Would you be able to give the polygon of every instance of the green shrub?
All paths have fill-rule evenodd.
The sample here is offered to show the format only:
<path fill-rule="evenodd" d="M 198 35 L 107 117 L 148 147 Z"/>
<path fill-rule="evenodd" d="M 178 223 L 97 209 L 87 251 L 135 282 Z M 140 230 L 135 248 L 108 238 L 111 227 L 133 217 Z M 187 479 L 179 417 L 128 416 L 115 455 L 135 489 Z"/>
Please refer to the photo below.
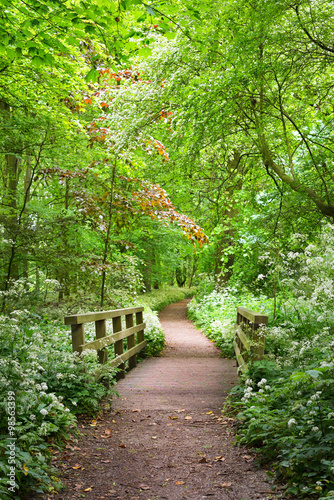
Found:
<path fill-rule="evenodd" d="M 268 314 L 272 301 L 263 296 L 255 297 L 249 292 L 240 296 L 235 289 L 230 288 L 226 288 L 221 291 L 214 290 L 207 295 L 201 295 L 193 299 L 188 306 L 188 317 L 193 320 L 198 327 L 202 328 L 204 332 L 221 350 L 223 355 L 230 358 L 234 357 L 233 341 L 234 337 L 234 326 L 236 321 L 237 307 L 242 306 L 261 312 Z"/>
<path fill-rule="evenodd" d="M 182 300 L 186 298 L 191 297 L 196 293 L 196 287 L 188 288 L 169 287 L 164 289 L 154 290 L 145 294 L 140 295 L 137 300 L 139 304 L 146 305 L 151 309 L 155 311 L 161 311 L 165 307 L 171 304 Z"/>
<path fill-rule="evenodd" d="M 148 307 L 145 307 L 144 314 L 144 319 L 146 326 L 144 333 L 145 338 L 147 342 L 147 345 L 145 349 L 145 356 L 158 356 L 163 349 L 165 345 L 165 336 L 160 323 L 157 312 L 153 311 Z"/>

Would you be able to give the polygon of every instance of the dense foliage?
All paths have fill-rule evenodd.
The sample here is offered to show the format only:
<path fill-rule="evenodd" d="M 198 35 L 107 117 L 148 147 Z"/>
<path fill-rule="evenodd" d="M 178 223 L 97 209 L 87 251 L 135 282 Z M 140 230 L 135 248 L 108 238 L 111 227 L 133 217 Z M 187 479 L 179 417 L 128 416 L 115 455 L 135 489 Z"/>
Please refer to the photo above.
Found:
<path fill-rule="evenodd" d="M 203 285 L 203 294 L 188 305 L 189 314 L 222 349 L 223 355 L 233 357 L 234 326 L 237 306 L 241 305 L 269 315 L 269 326 L 266 333 L 265 357 L 263 361 L 255 361 L 241 378 L 241 384 L 231 391 L 229 404 L 238 411 L 237 416 L 239 422 L 237 441 L 255 448 L 263 460 L 271 460 L 276 478 L 287 483 L 287 493 L 295 494 L 302 498 L 334 498 L 334 456 L 333 452 L 334 426 L 333 386 L 334 378 L 332 357 L 334 320 L 332 305 L 334 290 L 333 274 L 334 264 L 334 250 L 333 225 L 327 225 L 315 243 L 306 245 L 303 251 L 297 251 L 282 255 L 277 271 L 280 282 L 280 290 L 277 295 L 276 318 L 273 317 L 274 299 L 230 287 L 223 290 L 208 290 L 208 284 Z M 259 284 L 273 272 L 269 267 L 268 276 L 258 275 Z M 307 237 L 297 233 L 295 239 L 305 241 Z"/>
<path fill-rule="evenodd" d="M 333 224 L 334 211 L 333 86 L 333 5 L 330 1 L 306 0 L 265 2 L 261 0 L 202 0 L 195 5 L 189 0 L 158 2 L 92 0 L 88 5 L 81 1 L 0 0 L 0 349 L 2 402 L 8 389 L 16 393 L 21 438 L 17 442 L 17 483 L 21 488 L 44 489 L 48 480 L 48 448 L 75 428 L 75 413 L 96 412 L 107 389 L 96 380 L 101 377 L 114 379 L 114 371 L 99 367 L 92 352 L 81 358 L 71 356 L 68 333 L 59 321 L 67 313 L 144 304 L 147 324 L 148 354 L 157 354 L 165 344 L 155 311 L 190 294 L 196 285 L 199 292 L 189 307 L 189 314 L 221 348 L 224 356 L 233 356 L 233 325 L 237 304 L 269 314 L 265 361 L 255 365 L 231 398 L 240 415 L 239 441 L 262 449 L 262 454 L 274 460 L 278 477 L 288 482 L 288 491 L 306 497 L 331 498 L 333 479 L 331 335 L 333 331 Z M 2 405 L 1 438 L 3 444 L 8 409 Z M 1 460 L 9 454 L 1 443 L 0 456 Z"/>

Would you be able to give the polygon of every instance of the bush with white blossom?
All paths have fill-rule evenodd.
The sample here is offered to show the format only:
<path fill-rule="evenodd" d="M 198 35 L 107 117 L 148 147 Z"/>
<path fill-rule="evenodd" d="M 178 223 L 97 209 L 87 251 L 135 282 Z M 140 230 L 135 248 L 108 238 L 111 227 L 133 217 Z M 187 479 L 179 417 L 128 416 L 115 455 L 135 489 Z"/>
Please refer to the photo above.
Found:
<path fill-rule="evenodd" d="M 107 364 L 98 365 L 96 351 L 87 350 L 80 356 L 72 352 L 71 335 L 70 329 L 63 324 L 62 319 L 49 321 L 26 310 L 15 310 L 5 316 L 0 316 L 0 443 L 0 498 L 8 498 L 8 476 L 9 470 L 8 453 L 9 436 L 8 431 L 8 392 L 15 394 L 15 425 L 16 487 L 20 494 L 42 493 L 53 489 L 58 484 L 50 463 L 53 447 L 59 445 L 70 436 L 76 435 L 76 414 L 96 414 L 100 409 L 101 399 L 112 392 L 105 382 L 109 381 L 110 388 L 114 383 L 116 370 Z M 144 320 L 147 325 L 145 336 L 148 342 L 146 355 L 158 354 L 164 346 L 164 336 L 157 315 L 147 307 L 144 313 Z M 87 325 L 86 332 L 87 340 L 91 340 L 95 334 L 93 325 Z"/>

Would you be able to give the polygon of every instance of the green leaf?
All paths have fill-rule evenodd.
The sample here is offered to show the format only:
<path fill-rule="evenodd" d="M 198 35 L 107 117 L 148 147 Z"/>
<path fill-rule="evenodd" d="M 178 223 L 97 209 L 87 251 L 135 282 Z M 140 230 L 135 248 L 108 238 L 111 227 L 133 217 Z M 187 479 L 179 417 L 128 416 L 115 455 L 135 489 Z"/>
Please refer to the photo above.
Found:
<path fill-rule="evenodd" d="M 306 374 L 311 376 L 311 377 L 315 379 L 319 377 L 321 375 L 322 375 L 321 371 L 317 370 L 308 370 L 304 372 L 306 373 Z"/>
<path fill-rule="evenodd" d="M 291 380 L 298 381 L 302 379 L 306 378 L 306 376 L 305 372 L 296 372 L 294 373 L 290 376 L 290 378 Z"/>
<path fill-rule="evenodd" d="M 96 69 L 92 68 L 88 73 L 85 78 L 86 83 L 87 82 L 91 82 L 90 81 L 94 83 L 97 81 L 99 74 L 99 73 Z"/>
<path fill-rule="evenodd" d="M 87 24 L 84 29 L 86 33 L 94 33 L 95 31 L 95 27 L 93 25 L 89 24 Z"/>
<path fill-rule="evenodd" d="M 176 33 L 172 32 L 165 32 L 164 35 L 168 40 L 172 40 L 175 39 L 176 35 Z"/>
<path fill-rule="evenodd" d="M 139 22 L 137 23 L 145 21 L 147 17 L 146 14 L 141 15 L 136 21 Z"/>
<path fill-rule="evenodd" d="M 152 53 L 152 50 L 147 47 L 145 47 L 141 48 L 138 52 L 138 55 L 144 58 L 145 58 L 149 57 Z"/>
<path fill-rule="evenodd" d="M 146 10 L 148 14 L 152 16 L 156 16 L 157 14 L 155 10 L 149 6 L 147 5 L 145 5 Z"/>

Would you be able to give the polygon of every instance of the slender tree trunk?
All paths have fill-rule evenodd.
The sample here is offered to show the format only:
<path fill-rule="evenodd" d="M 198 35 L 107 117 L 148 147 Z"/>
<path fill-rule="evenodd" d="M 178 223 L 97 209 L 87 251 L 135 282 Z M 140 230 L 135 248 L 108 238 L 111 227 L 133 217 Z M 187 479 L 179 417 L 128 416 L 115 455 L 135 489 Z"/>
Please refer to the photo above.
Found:
<path fill-rule="evenodd" d="M 108 220 L 107 233 L 105 239 L 105 243 L 103 256 L 102 267 L 102 282 L 101 287 L 100 304 L 101 310 L 103 307 L 105 291 L 106 272 L 105 267 L 107 260 L 109 248 L 110 236 L 112 224 L 113 199 L 113 194 L 115 178 L 116 174 L 117 161 L 116 159 L 112 170 L 110 191 L 109 206 Z"/>
<path fill-rule="evenodd" d="M 235 205 L 234 197 L 234 193 L 242 188 L 242 180 L 240 175 L 240 155 L 236 150 L 232 159 L 228 161 L 227 169 L 233 176 L 237 176 L 237 182 L 227 189 L 228 203 L 231 208 L 224 210 L 221 217 L 222 223 L 225 229 L 224 230 L 218 245 L 217 249 L 215 265 L 215 279 L 217 283 L 227 283 L 231 278 L 233 271 L 233 266 L 235 258 L 234 250 L 235 238 L 235 230 L 232 225 L 238 214 L 238 210 Z M 224 256 L 226 249 L 230 249 L 226 261 L 223 265 Z"/>

